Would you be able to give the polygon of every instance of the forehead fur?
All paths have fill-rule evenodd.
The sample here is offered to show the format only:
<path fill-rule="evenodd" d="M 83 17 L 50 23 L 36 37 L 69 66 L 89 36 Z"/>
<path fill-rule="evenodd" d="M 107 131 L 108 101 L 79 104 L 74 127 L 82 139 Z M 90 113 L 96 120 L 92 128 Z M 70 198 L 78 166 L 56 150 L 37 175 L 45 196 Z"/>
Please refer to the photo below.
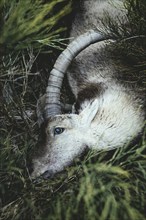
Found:
<path fill-rule="evenodd" d="M 64 125 L 68 126 L 72 126 L 70 125 L 74 124 L 74 119 L 78 117 L 78 115 L 74 114 L 67 114 L 63 115 L 58 115 L 50 118 L 47 123 L 47 126 L 52 127 L 53 125 L 58 126 L 66 126 Z"/>

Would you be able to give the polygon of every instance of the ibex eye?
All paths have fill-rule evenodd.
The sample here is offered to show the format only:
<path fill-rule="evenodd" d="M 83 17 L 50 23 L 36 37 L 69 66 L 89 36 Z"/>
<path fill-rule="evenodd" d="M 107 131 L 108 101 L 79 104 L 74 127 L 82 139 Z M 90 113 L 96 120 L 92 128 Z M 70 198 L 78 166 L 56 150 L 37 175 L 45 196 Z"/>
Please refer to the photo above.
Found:
<path fill-rule="evenodd" d="M 54 130 L 54 135 L 58 135 L 62 133 L 64 133 L 62 132 L 66 129 L 60 127 L 56 127 Z"/>

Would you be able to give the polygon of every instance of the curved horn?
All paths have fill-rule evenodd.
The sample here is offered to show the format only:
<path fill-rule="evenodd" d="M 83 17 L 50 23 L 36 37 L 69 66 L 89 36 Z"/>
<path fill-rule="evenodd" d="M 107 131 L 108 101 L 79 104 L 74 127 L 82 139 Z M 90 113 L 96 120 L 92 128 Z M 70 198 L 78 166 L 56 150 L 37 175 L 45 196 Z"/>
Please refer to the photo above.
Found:
<path fill-rule="evenodd" d="M 46 91 L 46 99 L 45 114 L 45 118 L 49 118 L 49 117 L 57 115 L 57 114 L 61 114 L 60 92 L 62 86 L 62 82 L 65 74 L 69 66 L 74 58 L 83 50 L 90 45 L 97 42 L 102 41 L 107 39 L 108 38 L 104 36 L 99 33 L 94 31 L 95 30 L 90 30 L 84 34 L 77 37 L 74 41 L 70 43 L 66 49 L 62 52 L 56 61 L 52 71 L 51 70 L 48 85 Z"/>

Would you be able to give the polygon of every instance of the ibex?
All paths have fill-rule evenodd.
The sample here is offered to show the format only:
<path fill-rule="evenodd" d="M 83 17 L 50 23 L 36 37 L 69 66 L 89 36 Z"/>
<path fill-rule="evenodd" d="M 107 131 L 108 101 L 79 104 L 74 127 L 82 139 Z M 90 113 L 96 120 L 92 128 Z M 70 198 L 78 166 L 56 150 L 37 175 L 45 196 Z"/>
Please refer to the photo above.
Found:
<path fill-rule="evenodd" d="M 37 152 L 33 159 L 33 168 L 32 179 L 41 176 L 44 178 L 50 178 L 56 173 L 61 171 L 72 163 L 76 157 L 80 157 L 83 152 L 88 149 L 93 149 L 97 150 L 106 149 L 108 150 L 121 147 L 133 140 L 142 130 L 144 123 L 144 115 L 143 104 L 141 100 L 137 95 L 137 91 L 121 82 L 117 79 L 117 72 L 123 71 L 116 65 L 116 57 L 112 56 L 109 49 L 115 42 L 104 34 L 104 28 L 102 20 L 105 16 L 105 10 L 111 18 L 120 23 L 120 17 L 123 22 L 128 22 L 124 18 L 126 11 L 123 6 L 123 0 L 83 0 L 82 7 L 75 18 L 70 35 L 71 41 L 66 49 L 61 54 L 57 60 L 52 71 L 51 70 L 45 97 L 45 106 L 43 112 L 43 107 L 38 105 L 38 109 L 42 111 L 38 116 L 43 120 L 42 127 L 44 127 L 43 140 L 38 149 L 36 149 Z M 65 73 L 67 74 L 68 80 L 76 101 L 72 109 L 72 113 L 62 114 L 62 110 L 60 100 L 60 91 Z M 72 37 L 77 39 L 72 41 Z"/>

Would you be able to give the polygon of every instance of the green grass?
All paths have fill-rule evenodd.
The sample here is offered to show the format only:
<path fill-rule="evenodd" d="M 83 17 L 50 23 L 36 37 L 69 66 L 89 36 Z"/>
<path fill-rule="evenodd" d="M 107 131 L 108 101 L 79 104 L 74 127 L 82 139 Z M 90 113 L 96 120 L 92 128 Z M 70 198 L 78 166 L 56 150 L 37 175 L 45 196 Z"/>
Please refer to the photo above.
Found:
<path fill-rule="evenodd" d="M 146 153 L 145 130 L 137 143 L 113 151 L 89 152 L 85 156 L 83 160 L 76 159 L 73 165 L 60 174 L 56 175 L 54 179 L 33 184 L 29 174 L 27 161 L 31 160 L 31 155 L 37 142 L 38 135 L 39 131 L 35 112 L 37 99 L 45 90 L 49 72 L 58 53 L 58 43 L 63 38 L 62 32 L 66 26 L 63 17 L 69 13 L 71 8 L 65 4 L 67 1 L 46 1 L 48 12 L 47 16 L 41 13 L 46 10 L 41 3 L 43 1 L 37 1 L 34 10 L 30 3 L 30 11 L 26 13 L 24 5 L 30 1 L 13 1 L 0 1 L 0 10 L 3 9 L 0 23 L 5 25 L 1 25 L 0 34 L 1 52 L 0 56 L 1 60 L 0 67 L 0 136 L 0 194 L 1 220 L 69 220 L 73 219 L 90 220 L 146 220 Z M 145 88 L 146 64 L 145 58 L 146 50 L 144 41 L 135 39 L 130 40 L 130 37 L 139 35 L 139 22 L 141 26 L 140 34 L 145 36 L 146 26 L 146 20 L 145 15 L 146 2 L 141 0 L 126 1 L 129 12 L 129 17 L 131 30 L 129 36 L 123 29 L 123 36 L 119 36 L 119 40 L 116 49 L 118 48 L 118 58 L 124 54 L 125 58 L 131 60 L 130 64 L 133 70 L 137 71 L 136 81 L 144 81 L 140 86 L 142 94 Z M 32 28 L 21 31 L 22 24 L 30 27 L 35 22 L 36 28 L 32 33 Z M 33 18 L 28 21 L 28 17 L 23 15 L 33 11 Z M 63 97 L 69 91 L 65 88 L 63 91 Z M 44 25 L 40 26 L 41 21 L 46 19 Z M 17 12 L 21 19 L 18 23 Z M 55 4 L 62 4 L 55 9 Z M 52 24 L 46 28 L 45 23 Z M 131 73 L 128 74 L 128 79 L 131 79 Z M 14 8 L 16 2 L 20 3 Z M 23 7 L 24 13 L 21 13 Z M 136 23 L 132 21 L 136 19 Z M 32 113 L 30 117 L 29 111 Z"/>
<path fill-rule="evenodd" d="M 57 24 L 61 19 L 63 17 L 70 12 L 71 5 L 71 1 L 61 0 L 39 1 L 41 0 L 29 1 L 31 0 L 22 1 L 24 0 L 15 1 L 17 0 L 9 1 L 11 0 L 6 1 L 2 0 L 0 3 L 1 20 L 0 37 L 0 44 L 2 48 L 7 49 L 20 50 L 25 49 L 29 46 L 33 46 L 33 48 L 38 50 L 44 46 L 42 45 L 50 45 L 59 38 L 59 33 L 65 29 L 65 27 L 55 28 Z M 61 10 L 57 10 L 55 9 L 59 4 L 63 4 Z"/>
<path fill-rule="evenodd" d="M 105 220 L 109 219 L 114 220 L 120 219 L 127 220 L 142 220 L 146 218 L 145 208 L 146 206 L 146 154 L 145 156 L 146 148 L 143 138 L 140 142 L 140 146 L 127 147 L 121 148 L 111 152 L 89 152 L 86 156 L 83 161 L 76 160 L 74 166 L 67 168 L 67 170 L 62 173 L 57 175 L 56 178 L 47 181 L 43 181 L 34 185 L 30 180 L 26 165 L 26 155 L 24 150 L 17 149 L 13 153 L 10 144 L 10 140 L 8 137 L 5 147 L 2 152 L 3 161 L 2 163 L 5 169 L 1 173 L 1 184 L 5 183 L 2 188 L 3 194 L 2 198 L 4 202 L 1 219 L 98 219 Z M 9 162 L 5 160 L 8 158 Z"/>

